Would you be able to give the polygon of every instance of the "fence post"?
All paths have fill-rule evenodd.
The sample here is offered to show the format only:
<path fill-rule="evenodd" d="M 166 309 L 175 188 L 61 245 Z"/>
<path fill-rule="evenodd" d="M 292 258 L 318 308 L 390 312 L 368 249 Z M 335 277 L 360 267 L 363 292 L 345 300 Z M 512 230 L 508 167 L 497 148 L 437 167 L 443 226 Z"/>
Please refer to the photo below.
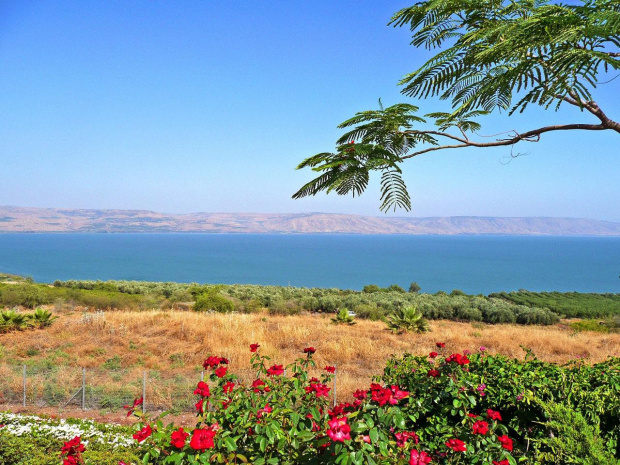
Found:
<path fill-rule="evenodd" d="M 23 407 L 26 407 L 26 391 L 27 387 L 26 382 L 27 373 L 27 369 L 26 365 L 23 365 Z"/>
<path fill-rule="evenodd" d="M 142 407 L 142 412 L 145 413 L 146 397 L 146 371 L 144 371 L 143 374 L 143 383 L 142 400 L 143 398 Z"/>
<path fill-rule="evenodd" d="M 85 368 L 83 368 L 82 385 L 82 410 L 85 410 Z"/>
<path fill-rule="evenodd" d="M 204 381 L 204 371 L 205 370 L 201 371 L 201 381 Z"/>
<path fill-rule="evenodd" d="M 334 393 L 334 407 L 337 403 L 337 369 L 336 371 L 337 366 L 335 363 L 334 368 L 335 368 L 334 373 L 333 391 Z"/>

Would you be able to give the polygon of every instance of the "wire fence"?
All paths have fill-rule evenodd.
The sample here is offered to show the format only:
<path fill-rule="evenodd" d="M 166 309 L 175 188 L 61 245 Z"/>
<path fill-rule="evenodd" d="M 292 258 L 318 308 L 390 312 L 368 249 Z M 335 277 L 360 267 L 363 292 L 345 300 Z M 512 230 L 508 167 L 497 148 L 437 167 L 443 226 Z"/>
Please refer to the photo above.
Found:
<path fill-rule="evenodd" d="M 0 364 L 0 404 L 42 407 L 76 408 L 112 411 L 122 410 L 125 405 L 132 405 L 135 399 L 142 397 L 144 401 L 142 407 L 144 411 L 155 411 L 170 410 L 176 413 L 194 411 L 197 398 L 193 393 L 198 382 L 208 375 L 205 371 L 185 370 L 150 370 L 95 368 L 83 368 L 64 366 L 33 366 Z M 249 386 L 256 377 L 256 373 L 249 369 L 236 369 L 235 373 L 242 384 Z M 337 376 L 335 376 L 331 388 L 332 401 L 336 404 L 337 386 Z"/>

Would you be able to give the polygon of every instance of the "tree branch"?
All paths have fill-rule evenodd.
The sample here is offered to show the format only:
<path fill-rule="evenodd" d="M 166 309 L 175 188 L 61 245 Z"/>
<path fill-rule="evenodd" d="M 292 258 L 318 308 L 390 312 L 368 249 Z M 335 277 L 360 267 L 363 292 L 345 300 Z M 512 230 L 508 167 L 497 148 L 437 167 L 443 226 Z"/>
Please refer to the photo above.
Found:
<path fill-rule="evenodd" d="M 605 124 L 578 124 L 554 125 L 548 126 L 522 133 L 511 131 L 514 135 L 505 139 L 501 139 L 491 142 L 478 142 L 461 138 L 445 132 L 437 131 L 406 131 L 410 134 L 423 133 L 444 137 L 461 142 L 460 144 L 442 145 L 432 147 L 401 157 L 402 160 L 414 157 L 418 155 L 432 151 L 455 148 L 474 147 L 485 148 L 489 147 L 510 146 L 522 141 L 531 142 L 539 142 L 541 134 L 548 132 L 570 130 L 592 130 L 596 131 L 605 130 L 617 130 Z"/>

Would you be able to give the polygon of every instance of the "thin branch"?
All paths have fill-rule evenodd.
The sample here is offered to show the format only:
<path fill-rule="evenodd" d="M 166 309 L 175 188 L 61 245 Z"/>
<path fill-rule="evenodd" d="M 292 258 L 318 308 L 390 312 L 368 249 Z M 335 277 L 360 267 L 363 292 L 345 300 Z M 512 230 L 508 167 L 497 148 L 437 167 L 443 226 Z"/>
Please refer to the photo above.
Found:
<path fill-rule="evenodd" d="M 459 144 L 445 145 L 435 146 L 401 157 L 401 161 L 428 152 L 446 149 L 470 147 L 475 147 L 484 148 L 488 147 L 511 146 L 521 141 L 532 142 L 536 142 L 540 140 L 540 135 L 548 132 L 570 130 L 616 130 L 603 124 L 593 125 L 595 124 L 567 124 L 565 125 L 556 125 L 548 126 L 522 133 L 512 132 L 515 136 L 490 142 L 478 142 L 465 139 L 444 132 L 434 131 L 407 131 L 410 133 L 422 133 L 435 135 L 448 138 L 462 143 Z"/>

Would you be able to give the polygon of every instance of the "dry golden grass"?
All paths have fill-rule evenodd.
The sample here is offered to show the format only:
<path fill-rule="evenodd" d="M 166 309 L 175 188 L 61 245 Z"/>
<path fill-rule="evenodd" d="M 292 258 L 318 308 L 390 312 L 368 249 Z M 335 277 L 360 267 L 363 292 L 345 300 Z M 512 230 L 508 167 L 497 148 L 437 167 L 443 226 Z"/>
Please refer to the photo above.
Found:
<path fill-rule="evenodd" d="M 286 364 L 301 356 L 303 347 L 314 346 L 317 350 L 315 356 L 318 366 L 337 365 L 339 399 L 347 397 L 356 389 L 367 386 L 372 376 L 381 373 L 387 357 L 404 353 L 425 354 L 432 350 L 436 341 L 444 341 L 449 351 L 475 350 L 484 345 L 490 353 L 500 353 L 521 359 L 524 353 L 520 346 L 530 348 L 542 360 L 561 363 L 584 355 L 593 362 L 620 355 L 620 334 L 606 334 L 589 332 L 576 333 L 563 325 L 548 327 L 474 324 L 445 321 L 430 321 L 430 333 L 395 335 L 385 330 L 384 323 L 360 320 L 356 326 L 332 325 L 328 316 L 310 315 L 291 317 L 271 316 L 265 313 L 249 314 L 199 314 L 191 312 L 106 312 L 98 318 L 84 319 L 81 313 L 63 314 L 49 329 L 0 335 L 0 354 L 4 353 L 4 358 L 21 363 L 43 361 L 64 366 L 58 379 L 65 379 L 67 386 L 79 386 L 81 373 L 76 367 L 86 367 L 89 371 L 89 383 L 94 382 L 91 373 L 99 373 L 97 382 L 116 387 L 133 386 L 138 393 L 143 370 L 158 370 L 161 379 L 177 374 L 187 378 L 188 387 L 196 384 L 204 357 L 213 354 L 228 357 L 232 371 L 247 379 L 252 376 L 248 371 L 250 355 L 249 344 L 259 342 L 262 353 L 271 357 L 274 363 Z M 174 403 L 174 385 L 155 379 L 150 385 L 147 397 L 161 405 L 168 406 Z M 13 389 L 20 390 L 21 377 L 0 364 L 0 374 Z M 125 370 L 115 376 L 101 367 L 115 356 Z M 43 390 L 47 378 L 32 381 L 29 389 L 39 392 Z"/>

